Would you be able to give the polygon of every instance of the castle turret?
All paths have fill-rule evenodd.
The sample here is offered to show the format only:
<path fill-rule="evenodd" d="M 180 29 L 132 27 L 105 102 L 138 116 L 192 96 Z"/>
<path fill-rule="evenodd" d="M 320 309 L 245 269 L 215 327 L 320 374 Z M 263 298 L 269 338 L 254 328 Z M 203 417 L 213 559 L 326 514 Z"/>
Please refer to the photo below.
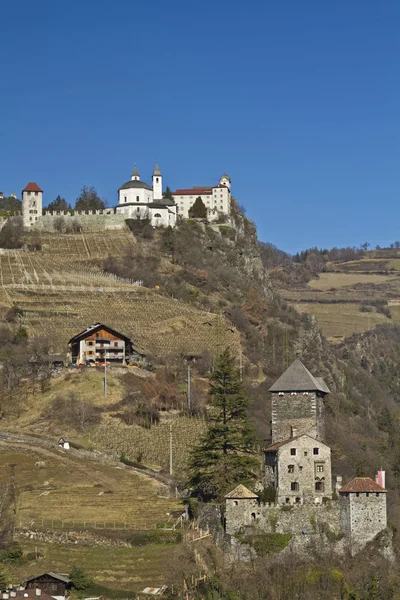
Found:
<path fill-rule="evenodd" d="M 229 191 L 231 190 L 231 180 L 227 173 L 225 172 L 221 178 L 220 180 L 220 184 L 225 186 L 228 187 Z"/>
<path fill-rule="evenodd" d="M 297 435 L 307 434 L 317 439 L 324 440 L 324 411 L 323 398 L 330 391 L 323 379 L 312 375 L 300 360 L 296 360 L 290 366 L 272 386 L 269 390 L 272 394 L 272 426 L 271 431 L 272 443 L 283 441 L 290 438 L 294 428 Z"/>
<path fill-rule="evenodd" d="M 158 201 L 162 199 L 162 175 L 158 165 L 158 163 L 156 163 L 153 173 L 152 179 L 153 187 L 153 201 Z"/>
<path fill-rule="evenodd" d="M 43 191 L 35 182 L 29 182 L 22 192 L 22 215 L 24 227 L 31 227 L 42 215 Z"/>
<path fill-rule="evenodd" d="M 387 519 L 386 498 L 387 490 L 368 477 L 356 477 L 339 490 L 340 511 L 341 519 L 341 528 L 344 534 L 348 537 L 351 547 L 352 555 L 360 550 L 379 533 L 387 527 Z"/>

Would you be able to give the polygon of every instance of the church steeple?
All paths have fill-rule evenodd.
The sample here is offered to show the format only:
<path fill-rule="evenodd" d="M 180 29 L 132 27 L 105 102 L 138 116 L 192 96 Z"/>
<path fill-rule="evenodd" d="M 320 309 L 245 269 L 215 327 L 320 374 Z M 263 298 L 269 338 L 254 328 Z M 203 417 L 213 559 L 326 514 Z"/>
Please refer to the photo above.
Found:
<path fill-rule="evenodd" d="M 136 163 L 135 163 L 133 172 L 132 173 L 131 180 L 136 181 L 140 181 L 140 177 L 139 173 L 137 169 Z"/>
<path fill-rule="evenodd" d="M 152 178 L 153 188 L 153 201 L 158 201 L 162 199 L 162 175 L 160 169 L 157 161 L 154 169 Z"/>

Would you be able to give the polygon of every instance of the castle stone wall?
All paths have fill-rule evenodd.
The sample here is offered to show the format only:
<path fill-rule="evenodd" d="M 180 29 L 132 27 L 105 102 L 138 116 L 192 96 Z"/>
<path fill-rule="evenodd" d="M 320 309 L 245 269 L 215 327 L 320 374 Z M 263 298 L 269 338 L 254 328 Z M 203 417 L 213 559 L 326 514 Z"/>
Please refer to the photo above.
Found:
<path fill-rule="evenodd" d="M 324 436 L 323 399 L 315 392 L 304 393 L 300 392 L 294 393 L 287 392 L 282 395 L 275 393 L 272 394 L 272 443 L 282 441 L 290 438 L 292 434 L 292 428 L 296 428 L 296 435 L 308 434 L 312 437 L 323 440 Z"/>
<path fill-rule="evenodd" d="M 321 505 L 296 505 L 280 507 L 273 505 L 264 505 L 254 499 L 226 499 L 226 510 L 225 514 L 226 526 L 226 534 L 234 535 L 240 532 L 245 532 L 248 527 L 256 528 L 265 533 L 289 533 L 293 535 L 316 534 L 328 528 L 332 532 L 338 534 L 340 530 L 340 509 L 339 502 L 335 501 L 327 502 Z"/>
<path fill-rule="evenodd" d="M 105 209 L 102 211 L 91 211 L 59 212 L 54 212 L 44 211 L 43 215 L 32 228 L 45 231 L 55 231 L 54 225 L 60 218 L 64 219 L 66 227 L 73 223 L 77 223 L 86 231 L 96 231 L 118 229 L 123 229 L 126 227 L 125 220 L 125 216 L 121 214 L 114 214 L 114 209 Z"/>

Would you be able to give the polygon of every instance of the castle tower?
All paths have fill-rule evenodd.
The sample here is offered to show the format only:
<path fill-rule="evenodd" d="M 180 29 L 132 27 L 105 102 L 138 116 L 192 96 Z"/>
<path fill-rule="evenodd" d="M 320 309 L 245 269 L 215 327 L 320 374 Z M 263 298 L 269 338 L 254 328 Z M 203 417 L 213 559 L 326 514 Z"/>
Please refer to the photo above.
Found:
<path fill-rule="evenodd" d="M 387 490 L 368 477 L 356 477 L 351 481 L 339 490 L 339 494 L 341 525 L 342 530 L 348 538 L 350 542 L 352 554 L 356 553 L 360 550 L 379 533 L 387 527 L 387 519 L 386 498 Z"/>
<path fill-rule="evenodd" d="M 140 181 L 140 177 L 139 173 L 137 169 L 136 163 L 135 163 L 133 172 L 132 173 L 131 180 L 134 181 Z"/>
<path fill-rule="evenodd" d="M 271 434 L 273 443 L 284 441 L 296 435 L 306 434 L 318 440 L 324 441 L 324 409 L 323 398 L 330 391 L 323 379 L 312 375 L 300 360 L 295 360 L 290 366 L 272 386 L 269 390 L 272 394 L 272 423 Z"/>
<path fill-rule="evenodd" d="M 162 199 L 162 175 L 158 165 L 158 163 L 156 163 L 153 173 L 152 179 L 153 187 L 153 201 L 157 201 Z"/>
<path fill-rule="evenodd" d="M 26 187 L 22 191 L 22 210 L 23 226 L 28 228 L 35 224 L 38 218 L 42 216 L 43 190 L 34 182 L 29 182 Z"/>
<path fill-rule="evenodd" d="M 225 172 L 221 178 L 220 180 L 220 184 L 225 186 L 228 187 L 230 193 L 231 189 L 231 180 L 229 176 Z"/>

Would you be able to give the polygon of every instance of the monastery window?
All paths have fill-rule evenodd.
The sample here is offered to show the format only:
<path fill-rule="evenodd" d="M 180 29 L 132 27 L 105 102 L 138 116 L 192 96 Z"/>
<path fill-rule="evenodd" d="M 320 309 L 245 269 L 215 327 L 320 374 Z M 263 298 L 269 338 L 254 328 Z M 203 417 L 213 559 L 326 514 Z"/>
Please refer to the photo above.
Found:
<path fill-rule="evenodd" d="M 26 193 L 29 195 L 31 195 L 31 192 L 29 191 Z"/>
<path fill-rule="evenodd" d="M 324 482 L 316 482 L 315 485 L 315 491 L 318 491 L 323 492 L 324 490 Z"/>
<path fill-rule="evenodd" d="M 256 514 L 254 512 L 250 514 L 252 515 L 251 516 L 254 521 L 256 518 Z"/>
<path fill-rule="evenodd" d="M 294 473 L 294 465 L 288 465 L 288 473 Z"/>
<path fill-rule="evenodd" d="M 159 213 L 157 213 L 153 216 L 156 218 L 161 218 L 161 214 Z"/>
<path fill-rule="evenodd" d="M 235 507 L 236 506 L 238 506 L 238 502 L 236 499 L 234 502 Z"/>
<path fill-rule="evenodd" d="M 291 482 L 291 491 L 299 491 L 299 486 L 298 482 Z"/>
<path fill-rule="evenodd" d="M 379 497 L 379 493 L 376 493 L 376 497 Z"/>
<path fill-rule="evenodd" d="M 139 202 L 139 196 L 136 196 L 136 201 Z"/>
<path fill-rule="evenodd" d="M 156 181 L 157 184 L 159 182 L 159 178 L 157 176 Z"/>
<path fill-rule="evenodd" d="M 296 448 L 291 448 L 290 453 L 293 457 L 294 456 L 296 455 Z"/>
<path fill-rule="evenodd" d="M 124 200 L 126 202 L 127 202 L 127 198 L 125 195 Z"/>
<path fill-rule="evenodd" d="M 35 195 L 36 196 L 38 196 L 38 192 L 36 190 Z"/>
<path fill-rule="evenodd" d="M 367 497 L 369 497 L 369 493 L 367 491 L 366 496 Z"/>
<path fill-rule="evenodd" d="M 318 455 L 319 453 L 319 448 L 315 447 L 313 449 L 313 453 L 314 455 Z"/>
<path fill-rule="evenodd" d="M 138 206 L 137 208 L 137 213 L 141 212 L 140 211 L 140 209 Z"/>
<path fill-rule="evenodd" d="M 324 471 L 324 466 L 322 465 L 316 465 L 316 472 L 319 473 L 323 473 Z"/>
<path fill-rule="evenodd" d="M 304 456 L 308 456 L 308 452 L 306 451 L 304 451 Z"/>
<path fill-rule="evenodd" d="M 301 500 L 300 497 L 296 497 L 295 502 L 297 504 L 301 504 Z"/>
<path fill-rule="evenodd" d="M 285 499 L 285 503 L 288 504 L 290 503 L 290 498 L 286 497 Z"/>

